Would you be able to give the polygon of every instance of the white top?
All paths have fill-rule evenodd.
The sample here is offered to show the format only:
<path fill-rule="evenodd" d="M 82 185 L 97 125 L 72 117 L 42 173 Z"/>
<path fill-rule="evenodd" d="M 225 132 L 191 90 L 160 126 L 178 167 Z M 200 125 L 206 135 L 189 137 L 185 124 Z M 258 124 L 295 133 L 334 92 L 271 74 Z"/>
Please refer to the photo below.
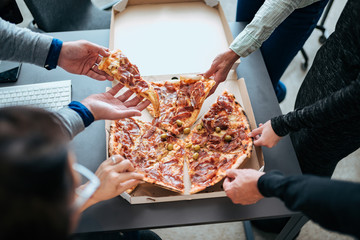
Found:
<path fill-rule="evenodd" d="M 320 0 L 266 0 L 258 11 L 253 19 L 245 28 L 235 39 L 230 46 L 230 50 L 231 49 L 241 57 L 245 57 L 254 51 L 261 47 L 262 43 L 267 40 L 274 30 L 296 9 L 305 7 Z"/>

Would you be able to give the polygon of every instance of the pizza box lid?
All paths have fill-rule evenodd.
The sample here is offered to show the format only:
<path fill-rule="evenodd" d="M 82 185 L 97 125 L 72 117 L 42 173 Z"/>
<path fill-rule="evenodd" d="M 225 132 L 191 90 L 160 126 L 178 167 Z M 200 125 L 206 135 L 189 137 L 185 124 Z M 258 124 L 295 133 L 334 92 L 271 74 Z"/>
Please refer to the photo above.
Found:
<path fill-rule="evenodd" d="M 179 194 L 152 184 L 146 183 L 141 184 L 130 194 L 125 192 L 120 195 L 130 203 L 135 204 L 154 203 L 159 202 L 180 201 L 187 200 L 220 197 L 225 197 L 226 195 L 222 188 L 222 180 L 220 182 L 198 193 L 190 195 L 188 194 Z M 216 102 L 217 97 L 225 90 L 233 94 L 237 100 L 244 108 L 250 123 L 251 129 L 256 128 L 256 122 L 244 79 L 238 79 L 235 71 L 231 69 L 226 81 L 220 84 L 215 93 L 208 97 L 205 101 L 202 107 L 199 115 L 197 119 L 200 120 L 204 114 L 208 111 L 211 105 Z M 264 163 L 262 151 L 260 147 L 254 147 L 251 158 L 244 162 L 239 168 L 249 168 L 261 171 L 264 169 Z M 178 74 L 173 74 L 169 75 L 144 76 L 144 79 L 155 82 L 170 80 L 174 77 L 180 78 Z M 106 136 L 107 158 L 108 156 L 108 148 L 109 132 L 111 121 L 106 121 L 105 125 L 106 131 Z M 146 109 L 144 110 L 140 119 L 146 121 L 151 122 L 153 119 Z M 122 89 L 119 94 L 123 93 L 126 89 Z"/>
<path fill-rule="evenodd" d="M 198 73 L 203 73 L 210 67 L 213 60 L 217 55 L 228 50 L 233 38 L 227 21 L 220 3 L 215 0 L 123 0 L 112 7 L 112 13 L 109 46 L 111 50 L 121 49 L 131 62 L 137 65 L 142 76 L 149 76 L 171 74 Z"/>

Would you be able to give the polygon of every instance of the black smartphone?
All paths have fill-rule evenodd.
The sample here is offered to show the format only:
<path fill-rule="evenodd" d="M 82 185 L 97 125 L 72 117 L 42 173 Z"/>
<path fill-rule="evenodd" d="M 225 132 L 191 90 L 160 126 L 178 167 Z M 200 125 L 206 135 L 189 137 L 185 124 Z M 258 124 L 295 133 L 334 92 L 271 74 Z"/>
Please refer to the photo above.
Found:
<path fill-rule="evenodd" d="M 21 67 L 21 63 L 8 61 L 1 61 L 0 59 L 0 83 L 3 83 L 16 82 L 18 78 L 20 71 Z"/>

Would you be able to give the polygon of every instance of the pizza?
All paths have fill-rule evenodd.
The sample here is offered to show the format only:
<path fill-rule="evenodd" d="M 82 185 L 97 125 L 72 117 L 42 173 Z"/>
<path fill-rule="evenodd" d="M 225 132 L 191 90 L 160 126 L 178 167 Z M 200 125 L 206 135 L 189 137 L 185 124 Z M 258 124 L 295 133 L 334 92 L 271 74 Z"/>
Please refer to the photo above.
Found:
<path fill-rule="evenodd" d="M 210 91 L 215 84 L 214 79 L 207 79 L 200 75 L 194 76 L 180 76 L 180 81 L 168 81 L 161 83 L 151 83 L 159 96 L 160 106 L 160 112 L 159 117 L 154 119 L 153 124 L 167 131 L 169 131 L 176 135 L 183 133 L 187 134 L 190 132 L 190 128 L 195 122 L 199 114 L 201 108 Z M 147 109 L 152 116 L 156 117 L 154 107 L 150 105 Z"/>
<path fill-rule="evenodd" d="M 159 97 L 157 93 L 153 88 L 152 85 L 141 77 L 137 66 L 131 63 L 121 50 L 116 50 L 111 53 L 109 57 L 103 57 L 101 61 L 98 66 L 98 69 L 105 72 L 137 94 L 138 95 L 147 99 L 151 102 L 154 110 L 153 114 L 157 117 L 159 116 Z"/>
<path fill-rule="evenodd" d="M 154 184 L 176 192 L 183 193 L 184 191 L 183 174 L 184 160 L 183 160 L 185 153 L 183 141 L 147 122 L 132 118 L 119 120 L 115 121 L 114 120 L 110 128 L 109 155 L 121 155 L 128 160 L 132 162 L 137 172 L 145 175 L 143 181 Z"/>
<path fill-rule="evenodd" d="M 145 122 L 132 118 L 114 121 L 110 128 L 109 155 L 118 154 L 131 161 L 137 172 L 144 174 L 144 181 L 154 184 L 179 193 L 185 193 L 185 175 L 189 176 L 191 186 L 189 192 L 191 194 L 198 192 L 221 181 L 226 175 L 226 170 L 240 167 L 251 155 L 254 140 L 247 135 L 251 131 L 248 120 L 244 111 L 233 95 L 225 91 L 210 108 L 209 110 L 193 128 L 184 140 L 177 137 L 171 132 L 167 132 L 149 122 Z M 169 91 L 166 82 L 162 87 Z M 185 162 L 187 166 L 187 172 L 184 167 Z"/>
<path fill-rule="evenodd" d="M 225 177 L 227 169 L 237 168 L 244 163 L 246 159 L 250 158 L 254 141 L 248 135 L 251 131 L 248 119 L 242 107 L 235 99 L 235 96 L 225 91 L 210 108 L 208 112 L 203 116 L 200 122 L 196 125 L 191 133 L 185 138 L 186 148 L 186 156 L 191 184 L 191 188 L 190 193 L 195 193 L 215 184 Z"/>

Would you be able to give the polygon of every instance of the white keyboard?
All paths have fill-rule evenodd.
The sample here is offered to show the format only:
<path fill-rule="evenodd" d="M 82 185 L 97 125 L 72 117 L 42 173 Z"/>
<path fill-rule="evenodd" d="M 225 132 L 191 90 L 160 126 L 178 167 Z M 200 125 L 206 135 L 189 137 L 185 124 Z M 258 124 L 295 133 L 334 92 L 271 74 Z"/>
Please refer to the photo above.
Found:
<path fill-rule="evenodd" d="M 24 85 L 17 86 L 11 87 L 0 87 L 0 107 L 23 105 L 38 107 L 43 108 L 50 110 L 57 110 L 69 104 L 71 100 L 71 80 L 67 80 L 63 81 L 57 81 L 44 83 Z"/>

